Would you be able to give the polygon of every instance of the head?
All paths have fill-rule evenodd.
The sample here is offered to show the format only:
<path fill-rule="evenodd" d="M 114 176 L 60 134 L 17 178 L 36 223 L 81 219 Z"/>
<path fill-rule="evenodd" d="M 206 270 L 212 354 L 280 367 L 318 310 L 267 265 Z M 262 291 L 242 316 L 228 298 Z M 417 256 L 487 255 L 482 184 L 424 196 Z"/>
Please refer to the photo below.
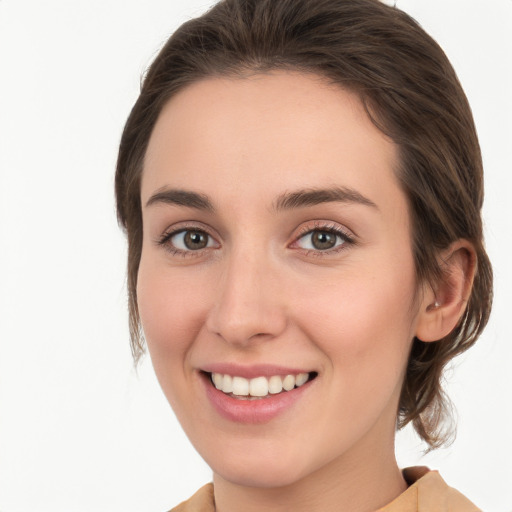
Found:
<path fill-rule="evenodd" d="M 201 17 L 183 24 L 167 42 L 147 72 L 140 95 L 127 121 L 120 146 L 116 178 L 118 218 L 128 237 L 128 282 L 131 338 L 134 357 L 138 361 L 144 349 L 137 297 L 137 283 L 143 240 L 141 185 L 147 149 L 155 126 L 165 106 L 179 93 L 209 78 L 240 78 L 283 71 L 314 76 L 357 97 L 372 124 L 397 146 L 397 160 L 394 172 L 407 201 L 411 244 L 418 295 L 428 288 L 439 304 L 443 302 L 443 284 L 451 278 L 444 258 L 458 241 L 465 240 L 460 250 L 470 249 L 469 261 L 475 275 L 463 299 L 466 305 L 455 327 L 439 339 L 430 339 L 428 332 L 412 340 L 398 406 L 398 427 L 412 422 L 419 435 L 433 448 L 448 439 L 443 427 L 447 411 L 447 403 L 441 385 L 442 372 L 447 363 L 474 343 L 487 322 L 491 307 L 492 272 L 483 246 L 481 212 L 483 197 L 482 162 L 476 133 L 469 105 L 452 67 L 440 47 L 406 13 L 373 0 L 224 0 Z"/>

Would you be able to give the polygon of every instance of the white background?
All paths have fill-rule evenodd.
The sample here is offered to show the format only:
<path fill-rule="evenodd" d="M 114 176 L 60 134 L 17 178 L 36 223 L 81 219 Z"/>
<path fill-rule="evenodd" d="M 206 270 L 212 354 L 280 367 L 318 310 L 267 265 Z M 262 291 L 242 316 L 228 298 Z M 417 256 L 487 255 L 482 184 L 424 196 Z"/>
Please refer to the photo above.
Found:
<path fill-rule="evenodd" d="M 113 183 L 116 149 L 124 121 L 137 95 L 140 76 L 166 38 L 181 22 L 204 11 L 208 0 L 0 0 L 0 512 L 165 511 L 210 479 L 210 472 L 185 439 L 156 383 L 147 358 L 136 375 L 132 367 L 128 342 L 125 279 L 125 244 L 115 220 Z M 487 511 L 512 512 L 512 375 L 512 216 L 510 210 L 512 182 L 512 0 L 398 0 L 397 5 L 412 14 L 440 42 L 455 66 L 472 104 L 484 154 L 487 199 L 484 211 L 487 243 L 496 273 L 496 297 L 492 320 L 483 338 L 450 372 L 448 390 L 459 411 L 459 435 L 453 446 L 421 458 L 421 446 L 409 431 L 400 434 L 398 452 L 400 465 L 425 464 L 441 470 L 443 477 Z"/>

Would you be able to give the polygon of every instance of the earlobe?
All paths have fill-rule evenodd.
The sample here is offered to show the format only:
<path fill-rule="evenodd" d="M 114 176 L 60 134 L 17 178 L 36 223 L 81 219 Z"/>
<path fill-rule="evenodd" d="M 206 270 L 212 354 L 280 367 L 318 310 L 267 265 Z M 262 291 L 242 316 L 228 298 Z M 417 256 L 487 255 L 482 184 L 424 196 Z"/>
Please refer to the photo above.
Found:
<path fill-rule="evenodd" d="M 440 254 L 439 263 L 442 273 L 442 277 L 435 287 L 424 291 L 423 298 L 416 327 L 416 337 L 422 341 L 427 342 L 437 341 L 445 337 L 456 327 L 466 308 L 471 291 L 476 268 L 476 253 L 473 246 L 469 241 L 461 239 L 453 243 Z"/>

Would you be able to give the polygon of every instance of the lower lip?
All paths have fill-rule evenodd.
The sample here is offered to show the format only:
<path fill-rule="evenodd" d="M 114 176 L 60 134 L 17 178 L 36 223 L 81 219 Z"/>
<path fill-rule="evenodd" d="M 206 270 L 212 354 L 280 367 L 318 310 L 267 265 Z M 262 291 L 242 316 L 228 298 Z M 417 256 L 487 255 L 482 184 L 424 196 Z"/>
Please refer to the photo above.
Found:
<path fill-rule="evenodd" d="M 243 400 L 235 398 L 216 389 L 211 382 L 210 376 L 203 374 L 203 381 L 206 388 L 206 395 L 218 413 L 223 417 L 234 422 L 252 424 L 266 423 L 273 419 L 292 407 L 304 394 L 314 381 L 309 381 L 303 385 L 292 390 L 273 395 L 269 395 L 265 398 L 249 400 Z"/>

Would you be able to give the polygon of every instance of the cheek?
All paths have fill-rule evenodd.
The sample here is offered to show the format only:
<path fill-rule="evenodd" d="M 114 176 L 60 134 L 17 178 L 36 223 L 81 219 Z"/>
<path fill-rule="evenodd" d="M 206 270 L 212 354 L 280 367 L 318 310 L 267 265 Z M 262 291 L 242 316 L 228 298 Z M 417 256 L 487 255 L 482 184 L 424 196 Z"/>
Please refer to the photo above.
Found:
<path fill-rule="evenodd" d="M 415 294 L 414 270 L 406 261 L 403 266 L 399 265 L 383 272 L 376 272 L 369 269 L 354 276 L 346 274 L 339 281 L 341 286 L 328 285 L 302 302 L 298 318 L 302 318 L 302 327 L 322 351 L 328 354 L 333 370 L 339 370 L 340 378 L 365 383 L 362 388 L 370 386 L 379 381 L 378 376 L 392 384 L 395 379 L 403 373 L 414 334 L 415 314 L 412 307 Z"/>
<path fill-rule="evenodd" d="M 202 293 L 206 288 L 203 283 L 198 284 L 196 280 L 189 279 L 186 272 L 182 272 L 177 275 L 164 269 L 160 265 L 147 262 L 142 257 L 138 275 L 137 294 L 139 312 L 144 333 L 154 364 L 159 362 L 155 359 L 186 353 L 197 334 L 202 324 L 206 313 L 206 300 Z"/>
<path fill-rule="evenodd" d="M 345 432 L 348 439 L 370 429 L 380 418 L 387 418 L 388 424 L 393 426 L 412 339 L 413 315 L 410 308 L 413 295 L 413 283 L 404 276 L 402 280 L 403 288 L 398 290 L 393 278 L 373 280 L 368 273 L 367 278 L 345 279 L 343 291 L 337 290 L 318 298 L 316 309 L 312 301 L 308 313 L 316 326 L 309 331 L 309 336 L 328 358 L 328 373 L 333 392 L 328 398 L 329 402 L 325 410 L 340 412 L 326 413 L 325 424 L 332 422 L 340 432 Z M 353 419 L 353 425 L 346 423 L 347 410 Z"/>

